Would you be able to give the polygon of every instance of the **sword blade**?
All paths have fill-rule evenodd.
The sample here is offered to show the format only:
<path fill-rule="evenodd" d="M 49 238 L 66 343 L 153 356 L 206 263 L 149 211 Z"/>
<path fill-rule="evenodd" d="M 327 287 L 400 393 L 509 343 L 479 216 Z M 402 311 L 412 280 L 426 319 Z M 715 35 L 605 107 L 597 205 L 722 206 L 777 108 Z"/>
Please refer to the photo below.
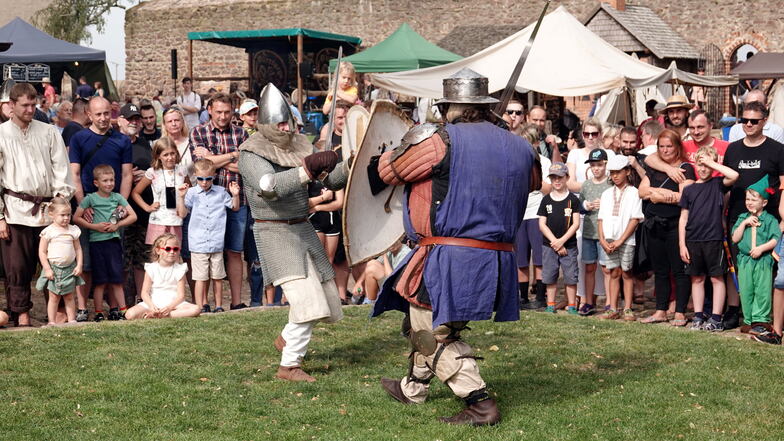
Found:
<path fill-rule="evenodd" d="M 341 60 L 342 58 L 342 46 L 339 46 L 339 49 L 333 85 L 331 106 L 329 114 L 328 133 L 327 138 L 325 141 L 325 151 L 332 150 L 332 138 L 334 127 L 334 116 L 336 108 L 338 84 Z"/>
<path fill-rule="evenodd" d="M 511 98 L 514 91 L 514 88 L 519 78 L 539 29 L 550 3 L 550 0 L 546 0 L 544 7 L 527 43 L 510 77 L 505 89 L 503 91 L 499 102 L 494 111 L 498 115 L 502 115 L 505 111 L 507 105 Z"/>

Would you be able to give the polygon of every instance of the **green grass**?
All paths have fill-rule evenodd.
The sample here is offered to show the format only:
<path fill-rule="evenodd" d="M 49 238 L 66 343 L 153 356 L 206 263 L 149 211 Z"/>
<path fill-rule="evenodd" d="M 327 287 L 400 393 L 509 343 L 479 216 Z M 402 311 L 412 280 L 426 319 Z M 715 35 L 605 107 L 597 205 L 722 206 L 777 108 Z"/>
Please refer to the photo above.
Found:
<path fill-rule="evenodd" d="M 499 426 L 484 428 L 450 427 L 435 421 L 437 416 L 455 414 L 462 406 L 445 386 L 434 380 L 429 400 L 421 406 L 404 406 L 390 399 L 377 384 L 381 376 L 400 377 L 406 372 L 408 345 L 399 335 L 400 314 L 394 312 L 368 322 L 367 307 L 346 308 L 347 318 L 338 324 L 317 326 L 305 368 L 319 380 L 311 385 L 273 380 L 279 358 L 271 343 L 287 320 L 287 310 L 214 315 L 196 319 L 165 320 L 0 333 L 0 440 L 130 439 L 137 440 L 487 440 L 694 440 L 779 439 L 784 430 L 784 387 L 781 379 L 782 349 L 735 338 L 657 326 L 528 313 L 517 323 L 474 322 L 465 337 L 485 360 L 479 362 L 485 380 L 498 401 L 504 420 Z"/>

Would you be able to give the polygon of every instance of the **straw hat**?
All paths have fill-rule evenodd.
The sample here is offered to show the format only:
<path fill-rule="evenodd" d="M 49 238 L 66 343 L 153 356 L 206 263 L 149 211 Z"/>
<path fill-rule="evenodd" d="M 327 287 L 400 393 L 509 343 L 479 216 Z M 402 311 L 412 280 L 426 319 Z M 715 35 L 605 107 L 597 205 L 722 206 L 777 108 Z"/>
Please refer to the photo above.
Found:
<path fill-rule="evenodd" d="M 688 110 L 690 110 L 693 106 L 684 95 L 673 95 L 667 99 L 666 106 L 660 112 L 665 113 L 671 109 L 677 109 L 682 108 Z"/>

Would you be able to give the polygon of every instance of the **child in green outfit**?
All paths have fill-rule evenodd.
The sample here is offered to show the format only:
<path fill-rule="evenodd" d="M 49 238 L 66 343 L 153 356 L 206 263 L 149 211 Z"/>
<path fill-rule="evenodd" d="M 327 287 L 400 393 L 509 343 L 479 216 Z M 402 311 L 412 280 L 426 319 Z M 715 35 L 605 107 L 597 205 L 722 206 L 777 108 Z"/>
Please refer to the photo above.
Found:
<path fill-rule="evenodd" d="M 732 241 L 738 244 L 739 253 L 737 257 L 741 304 L 743 310 L 744 324 L 750 326 L 749 334 L 757 335 L 766 331 L 770 318 L 774 259 L 771 253 L 781 235 L 777 219 L 764 210 L 771 190 L 768 186 L 768 177 L 766 176 L 746 189 L 745 205 L 748 211 L 739 217 L 732 230 Z"/>

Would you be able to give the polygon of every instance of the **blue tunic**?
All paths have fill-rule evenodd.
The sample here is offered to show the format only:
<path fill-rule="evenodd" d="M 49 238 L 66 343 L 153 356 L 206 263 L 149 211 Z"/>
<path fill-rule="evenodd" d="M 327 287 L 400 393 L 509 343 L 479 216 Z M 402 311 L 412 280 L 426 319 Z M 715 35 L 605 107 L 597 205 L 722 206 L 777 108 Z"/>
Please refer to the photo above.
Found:
<path fill-rule="evenodd" d="M 431 201 L 436 205 L 433 235 L 476 239 L 485 241 L 511 243 L 522 220 L 528 197 L 529 178 L 534 159 L 533 150 L 524 139 L 487 122 L 446 125 L 450 143 L 449 150 L 450 158 L 448 191 L 443 201 Z M 434 328 L 446 322 L 484 320 L 490 319 L 494 310 L 496 322 L 519 320 L 519 302 L 515 256 L 513 252 L 495 251 L 468 247 L 439 245 L 434 247 L 426 257 L 423 280 L 431 301 Z M 409 303 L 394 290 L 398 275 L 415 253 L 411 252 L 385 283 L 374 310 L 374 316 L 392 309 L 407 311 Z M 407 196 L 404 200 L 404 223 L 408 239 L 416 238 L 408 213 Z"/>

